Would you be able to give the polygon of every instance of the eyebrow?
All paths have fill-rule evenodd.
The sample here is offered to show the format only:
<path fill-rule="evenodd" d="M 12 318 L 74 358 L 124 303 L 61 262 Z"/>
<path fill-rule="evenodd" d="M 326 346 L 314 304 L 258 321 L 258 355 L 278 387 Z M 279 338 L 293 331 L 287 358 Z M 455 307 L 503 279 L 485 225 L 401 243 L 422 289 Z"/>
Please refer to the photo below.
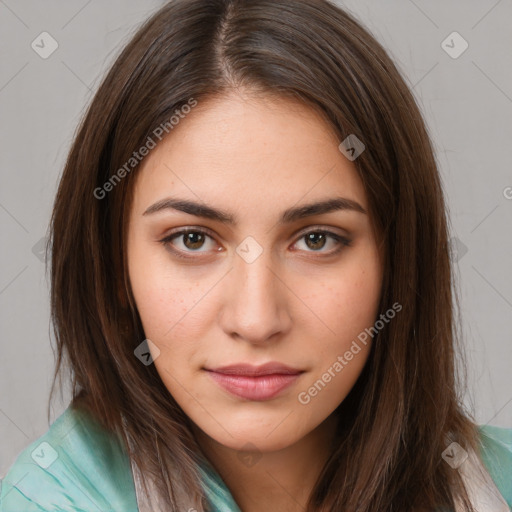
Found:
<path fill-rule="evenodd" d="M 150 206 L 144 211 L 143 215 L 149 215 L 169 209 L 179 211 L 202 218 L 209 219 L 233 226 L 237 224 L 236 218 L 230 213 L 220 209 L 214 208 L 205 204 L 183 199 L 175 198 L 166 198 L 157 202 Z M 357 202 L 348 198 L 336 197 L 287 209 L 282 213 L 279 223 L 284 224 L 291 223 L 304 218 L 317 215 L 325 214 L 336 211 L 353 211 L 367 215 L 367 211 Z"/>

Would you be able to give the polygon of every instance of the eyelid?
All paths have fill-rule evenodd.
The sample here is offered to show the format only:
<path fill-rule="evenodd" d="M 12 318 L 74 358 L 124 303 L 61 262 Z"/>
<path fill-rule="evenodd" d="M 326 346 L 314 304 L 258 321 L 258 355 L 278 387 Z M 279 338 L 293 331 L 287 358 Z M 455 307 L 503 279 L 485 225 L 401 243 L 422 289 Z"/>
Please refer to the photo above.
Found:
<path fill-rule="evenodd" d="M 208 228 L 203 226 L 197 226 L 192 225 L 188 226 L 184 226 L 177 228 L 175 228 L 166 234 L 163 238 L 164 239 L 171 237 L 174 235 L 181 234 L 185 232 L 199 232 L 204 233 L 211 237 L 215 239 L 217 236 L 215 232 Z"/>
<path fill-rule="evenodd" d="M 331 232 L 336 235 L 348 239 L 350 238 L 347 232 L 343 234 L 332 230 L 339 230 L 341 229 L 329 226 L 319 224 L 317 225 L 310 225 L 297 232 L 294 236 L 296 237 L 301 236 L 310 232 L 314 231 Z"/>

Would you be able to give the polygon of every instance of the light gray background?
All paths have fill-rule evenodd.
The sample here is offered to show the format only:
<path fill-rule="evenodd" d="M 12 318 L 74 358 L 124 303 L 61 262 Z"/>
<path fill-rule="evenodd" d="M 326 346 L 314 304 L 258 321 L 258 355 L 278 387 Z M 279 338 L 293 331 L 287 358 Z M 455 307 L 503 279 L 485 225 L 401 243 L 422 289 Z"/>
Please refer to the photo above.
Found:
<path fill-rule="evenodd" d="M 512 427 L 511 325 L 512 309 L 512 166 L 512 139 L 511 0 L 436 1 L 416 0 L 351 0 L 338 3 L 354 13 L 389 51 L 410 84 L 420 104 L 435 145 L 450 212 L 455 262 L 461 297 L 461 311 L 469 369 L 469 391 L 465 400 L 479 423 Z M 138 25 L 164 2 L 153 0 L 62 0 L 58 1 L 0 0 L 0 60 L 1 170 L 0 217 L 2 248 L 0 264 L 1 357 L 0 361 L 0 476 L 4 475 L 20 450 L 48 430 L 46 410 L 53 367 L 53 355 L 50 343 L 48 288 L 43 263 L 38 256 L 37 243 L 45 236 L 58 180 L 76 127 L 104 72 Z M 51 56 L 43 60 L 31 47 L 31 42 L 46 30 L 60 45 Z M 470 44 L 467 50 L 456 59 L 449 56 L 440 44 L 455 30 Z M 63 403 L 56 402 L 51 421 L 66 408 L 69 398 L 65 390 Z M 460 41 L 448 39 L 448 44 L 460 49 Z"/>

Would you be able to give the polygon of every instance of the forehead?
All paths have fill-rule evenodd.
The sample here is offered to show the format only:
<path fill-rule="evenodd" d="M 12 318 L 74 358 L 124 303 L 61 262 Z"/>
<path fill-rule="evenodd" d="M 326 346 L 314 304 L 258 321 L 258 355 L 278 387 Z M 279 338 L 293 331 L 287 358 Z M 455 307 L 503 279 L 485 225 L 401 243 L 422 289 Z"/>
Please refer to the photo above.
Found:
<path fill-rule="evenodd" d="M 225 205 L 227 201 L 236 211 L 252 207 L 252 213 L 275 204 L 280 208 L 302 201 L 307 202 L 327 196 L 340 195 L 354 200 L 367 207 L 364 189 L 355 167 L 338 149 L 339 141 L 333 129 L 319 112 L 299 102 L 279 97 L 265 97 L 235 93 L 226 96 L 213 98 L 198 103 L 144 159 L 138 172 L 135 190 L 135 207 L 140 210 L 168 194 Z"/>

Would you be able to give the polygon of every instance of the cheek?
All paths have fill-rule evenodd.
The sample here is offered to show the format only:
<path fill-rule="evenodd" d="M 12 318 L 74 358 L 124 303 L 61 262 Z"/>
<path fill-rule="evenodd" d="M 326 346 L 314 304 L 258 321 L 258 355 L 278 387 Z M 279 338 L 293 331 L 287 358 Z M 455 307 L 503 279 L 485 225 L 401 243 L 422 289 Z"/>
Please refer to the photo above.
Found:
<path fill-rule="evenodd" d="M 188 373 L 190 366 L 200 359 L 201 351 L 197 340 L 201 338 L 201 331 L 204 320 L 201 320 L 199 308 L 194 308 L 195 292 L 189 287 L 181 287 L 177 284 L 175 279 L 165 279 L 146 275 L 146 279 L 140 280 L 134 279 L 133 292 L 146 338 L 152 341 L 158 349 L 158 354 L 150 347 L 156 369 L 169 392 L 176 398 L 186 400 L 187 396 L 181 396 L 183 388 L 188 382 L 189 377 Z"/>
<path fill-rule="evenodd" d="M 380 276 L 378 272 L 369 271 L 368 267 L 361 267 L 358 272 L 338 276 L 336 281 L 317 295 L 316 306 L 324 323 L 329 329 L 329 334 L 321 339 L 315 345 L 315 350 L 311 353 L 313 370 L 312 374 L 299 391 L 297 398 L 303 409 L 303 413 L 315 418 L 323 417 L 337 407 L 346 397 L 356 382 L 366 363 L 371 349 L 372 337 L 370 328 L 374 326 L 378 312 L 378 305 L 380 293 Z M 308 338 L 313 338 L 313 329 L 311 329 Z"/>
<path fill-rule="evenodd" d="M 204 285 L 201 278 L 194 278 L 179 271 L 176 266 L 172 267 L 165 251 L 137 240 L 129 248 L 129 257 L 128 262 L 130 281 L 133 294 L 146 336 L 150 339 L 154 338 L 155 342 L 164 343 L 166 339 L 171 339 L 185 325 L 187 329 L 200 325 L 199 316 L 195 310 L 196 305 L 204 294 Z"/>
<path fill-rule="evenodd" d="M 198 350 L 198 341 L 204 338 L 208 316 L 202 303 L 198 303 L 201 295 L 198 288 L 175 288 L 165 287 L 160 284 L 151 286 L 145 281 L 145 288 L 139 288 L 136 298 L 136 303 L 146 337 L 153 341 L 161 350 L 162 357 L 156 364 L 168 359 L 172 353 L 174 360 L 181 360 L 186 359 L 189 363 L 193 352 Z"/>
<path fill-rule="evenodd" d="M 331 408 L 336 406 L 346 397 L 358 378 L 367 360 L 371 348 L 373 328 L 378 317 L 378 311 L 382 281 L 381 267 L 372 248 L 368 248 L 358 257 L 350 260 L 336 272 L 331 273 L 328 280 L 321 281 L 316 293 L 310 297 L 308 302 L 328 328 L 328 335 L 315 345 L 314 364 L 314 374 L 303 389 L 303 400 L 298 400 L 304 404 L 309 403 L 317 413 L 325 407 Z M 312 329 L 308 337 L 314 336 Z"/>
<path fill-rule="evenodd" d="M 331 273 L 323 279 L 317 281 L 315 293 L 310 293 L 305 301 L 323 322 L 328 329 L 335 341 L 328 344 L 327 350 L 332 350 L 333 346 L 339 348 L 340 340 L 349 344 L 351 339 L 355 337 L 366 328 L 373 325 L 377 317 L 382 283 L 380 268 L 377 262 L 372 258 L 354 258 L 350 263 Z M 304 284 L 304 290 L 311 286 L 311 282 L 306 280 Z"/>

